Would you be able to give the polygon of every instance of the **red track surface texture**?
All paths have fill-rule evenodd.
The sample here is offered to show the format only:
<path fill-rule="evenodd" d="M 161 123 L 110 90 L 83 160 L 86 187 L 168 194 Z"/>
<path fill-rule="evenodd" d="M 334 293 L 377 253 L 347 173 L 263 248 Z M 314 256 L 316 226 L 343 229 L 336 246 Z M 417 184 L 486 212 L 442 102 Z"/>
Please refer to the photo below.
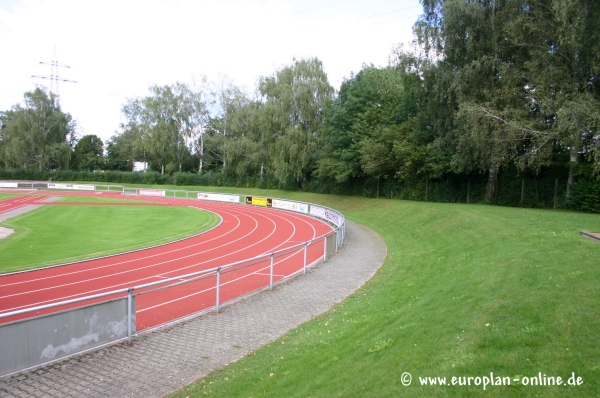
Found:
<path fill-rule="evenodd" d="M 0 276 L 0 313 L 4 313 L 144 284 L 221 266 L 288 248 L 325 234 L 332 229 L 327 224 L 305 215 L 252 206 L 182 199 L 132 197 L 166 205 L 189 206 L 214 212 L 222 218 L 222 223 L 217 227 L 202 234 L 179 241 L 135 252 L 32 271 Z M 216 274 L 212 273 L 188 283 L 191 279 L 169 283 L 177 286 L 164 289 L 165 285 L 136 292 L 136 317 L 137 331 L 214 306 L 216 301 Z M 220 301 L 224 302 L 260 288 L 269 285 L 271 257 L 267 256 L 259 261 L 249 262 L 221 273 Z M 301 269 L 304 263 L 304 248 L 296 248 L 274 256 L 274 282 Z M 53 204 L 39 202 L 45 197 L 35 196 L 21 196 L 0 201 L 0 213 L 28 204 Z M 307 264 L 313 263 L 323 255 L 324 241 L 320 240 L 307 248 Z M 56 192 L 52 196 L 83 195 L 100 196 L 93 193 Z M 44 312 L 0 319 L 0 324 Z M 102 197 L 123 197 L 119 194 L 103 193 Z M 67 307 L 52 310 L 62 310 Z"/>
<path fill-rule="evenodd" d="M 47 198 L 46 197 L 34 196 L 18 196 L 20 197 L 15 197 L 7 199 L 0 200 L 0 213 L 3 213 L 30 205 L 42 205 L 41 201 Z"/>

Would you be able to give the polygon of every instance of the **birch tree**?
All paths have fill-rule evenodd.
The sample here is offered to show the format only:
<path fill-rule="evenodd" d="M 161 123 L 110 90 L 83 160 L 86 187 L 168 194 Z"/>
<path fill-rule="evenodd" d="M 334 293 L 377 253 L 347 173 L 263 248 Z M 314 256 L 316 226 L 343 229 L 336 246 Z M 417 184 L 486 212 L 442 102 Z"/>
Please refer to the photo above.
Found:
<path fill-rule="evenodd" d="M 292 65 L 279 70 L 272 76 L 260 78 L 259 89 L 265 103 L 266 128 L 272 137 L 273 143 L 272 161 L 275 175 L 282 182 L 300 181 L 306 181 L 316 164 L 318 150 L 321 145 L 322 135 L 321 131 L 324 107 L 326 103 L 332 96 L 334 92 L 323 69 L 321 61 L 316 58 L 294 60 Z"/>
<path fill-rule="evenodd" d="M 75 122 L 70 114 L 62 112 L 56 96 L 52 93 L 48 93 L 40 88 L 36 88 L 35 90 L 24 94 L 24 103 L 13 106 L 11 110 L 0 113 L 0 164 L 7 168 L 17 168 L 45 170 L 58 168 L 65 169 L 69 167 L 70 156 L 72 149 L 67 139 L 75 135 Z"/>

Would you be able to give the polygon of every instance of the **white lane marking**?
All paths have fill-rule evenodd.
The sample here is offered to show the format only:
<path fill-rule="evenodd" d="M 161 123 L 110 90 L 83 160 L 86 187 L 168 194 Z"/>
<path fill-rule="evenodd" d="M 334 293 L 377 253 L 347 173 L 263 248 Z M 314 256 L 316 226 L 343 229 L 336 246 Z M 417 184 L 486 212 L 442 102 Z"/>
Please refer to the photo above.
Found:
<path fill-rule="evenodd" d="M 40 303 L 36 303 L 35 306 L 43 303 L 60 301 L 68 298 L 86 295 L 95 292 L 109 289 L 124 285 L 130 285 L 131 283 L 150 279 L 154 276 L 151 276 L 133 281 L 127 281 L 120 284 L 84 292 L 60 298 L 56 298 L 51 300 L 47 300 Z M 172 260 L 134 269 L 90 279 L 84 280 L 43 289 L 34 290 L 34 291 L 24 292 L 21 294 L 26 294 L 38 291 L 61 287 L 81 283 L 130 272 L 137 270 L 159 265 L 174 261 L 179 259 Z M 283 217 L 279 214 L 269 212 L 268 215 L 265 215 L 266 211 L 261 211 L 262 209 L 252 208 L 255 213 L 259 213 L 272 223 L 275 228 L 268 236 L 253 244 L 246 247 L 247 248 L 251 247 L 269 238 L 276 231 L 276 223 L 269 216 L 273 216 L 284 220 L 291 224 L 292 224 L 294 232 L 292 236 L 294 235 L 296 230 L 295 225 Z M 289 213 L 281 213 L 308 224 L 313 230 L 313 238 L 315 237 L 316 231 L 313 225 L 302 218 Z M 167 273 L 179 272 L 179 271 L 193 267 L 207 262 L 216 260 L 226 256 L 221 256 L 216 258 L 171 271 Z M 258 221 L 253 217 L 248 214 L 240 212 L 237 212 L 238 214 L 245 215 L 255 221 L 255 228 L 248 234 L 240 238 L 233 241 L 234 242 L 252 234 L 258 227 Z M 229 213 L 238 220 L 238 224 L 235 229 L 240 225 L 240 219 L 233 214 Z M 73 273 L 84 272 L 89 270 L 83 270 L 75 272 L 63 274 L 64 275 L 68 275 Z M 32 306 L 32 304 L 16 307 L 17 309 Z M 138 259 L 117 263 L 118 264 L 140 260 Z M 274 248 L 281 247 L 284 243 L 274 246 Z M 143 259 L 157 256 L 158 255 L 153 255 L 142 258 Z M 240 249 L 231 253 L 236 253 L 244 249 Z M 4 297 L 8 297 L 18 295 L 18 294 L 13 295 L 3 296 Z M 215 206 L 222 211 L 221 206 Z M 269 250 L 264 253 L 269 253 L 274 250 Z M 179 258 L 180 259 L 192 256 L 192 255 Z M 190 247 L 197 246 L 197 244 L 189 246 Z M 289 242 L 291 237 L 285 241 Z M 0 313 L 7 311 L 3 309 Z M 219 248 L 226 245 L 217 246 Z M 106 266 L 95 268 L 105 268 Z M 173 250 L 173 252 L 179 250 L 179 249 Z M 160 253 L 159 256 L 166 253 Z M 39 279 L 47 279 L 48 277 Z M 313 220 L 310 217 L 309 220 Z M 210 240 L 217 239 L 214 238 Z"/>
<path fill-rule="evenodd" d="M 63 301 L 70 298 L 85 296 L 94 293 L 109 290 L 115 290 L 121 286 L 131 286 L 132 283 L 145 281 L 153 278 L 153 275 L 131 281 L 127 281 L 114 285 L 110 286 L 61 297 L 20 306 L 1 310 L 0 313 L 36 306 L 48 303 Z M 33 290 L 2 296 L 0 298 L 5 298 L 34 293 L 36 292 L 54 289 L 78 284 L 106 278 L 135 271 L 173 262 L 178 260 L 196 255 L 196 254 L 186 256 L 138 268 L 79 281 Z M 217 257 L 174 270 L 163 274 L 167 274 L 187 269 L 234 254 L 256 245 L 267 239 L 276 232 L 276 226 L 272 220 L 268 220 L 273 223 L 275 227 L 271 233 L 261 240 L 250 245 L 222 256 Z M 255 220 L 255 227 L 250 233 L 231 242 L 234 242 L 252 234 L 258 227 L 258 222 L 253 216 L 247 216 Z M 208 251 L 225 246 L 230 243 L 206 250 Z"/>
<path fill-rule="evenodd" d="M 82 273 L 89 272 L 110 267 L 123 265 L 132 262 L 143 260 L 151 259 L 151 258 L 174 253 L 178 251 L 185 250 L 223 237 L 236 230 L 241 224 L 240 219 L 231 213 L 226 213 L 237 219 L 238 223 L 233 229 L 215 237 L 210 239 L 176 249 L 166 251 L 129 260 L 110 263 L 100 266 L 62 273 L 39 278 L 31 279 L 10 283 L 0 285 L 0 287 L 3 287 L 27 283 L 31 283 L 43 280 L 50 279 Z M 88 261 L 96 261 L 93 259 L 89 259 Z M 198 252 L 199 255 L 205 252 Z M 114 256 L 120 256 L 119 254 Z"/>
<path fill-rule="evenodd" d="M 77 284 L 89 282 L 114 276 L 149 268 L 160 265 L 169 263 L 197 255 L 195 252 L 194 254 L 172 259 L 158 263 L 114 273 L 103 275 L 93 278 L 86 279 L 60 285 L 57 285 L 39 289 L 21 292 L 4 296 L 0 296 L 0 299 L 54 289 Z M 148 276 L 148 277 L 127 282 L 107 287 L 100 288 L 73 295 L 65 296 L 63 298 L 44 301 L 39 303 L 44 303 L 58 301 L 62 301 L 65 299 L 84 295 L 109 289 L 113 290 L 122 285 L 129 285 L 134 282 L 140 282 L 151 278 L 154 276 Z M 140 258 L 114 264 L 112 265 L 122 264 L 134 261 L 139 261 Z M 233 241 L 234 242 L 251 234 L 257 227 L 256 224 L 254 230 L 240 238 Z M 205 251 L 205 252 L 219 248 L 226 245 L 221 245 Z M 143 259 L 157 256 L 155 255 L 151 256 L 142 258 Z M 48 279 L 49 277 L 39 279 Z M 5 312 L 3 309 L 0 313 Z M 104 267 L 96 267 L 99 268 L 106 268 Z M 20 308 L 24 306 L 14 308 Z M 64 274 L 69 275 L 70 273 Z"/>
<path fill-rule="evenodd" d="M 142 309 L 135 311 L 138 313 L 146 311 L 155 308 L 159 307 L 197 295 L 217 288 L 214 286 L 210 287 L 210 288 L 183 296 L 175 299 Z M 248 274 L 246 274 L 232 280 L 220 284 L 221 287 L 233 283 L 245 278 L 250 277 L 255 274 L 257 274 L 261 271 L 270 268 L 270 264 L 269 266 L 262 268 L 261 269 Z M 274 266 L 281 262 L 286 260 L 292 257 L 292 256 L 301 252 L 301 249 L 295 253 L 289 256 L 284 259 L 277 262 L 274 262 Z"/>

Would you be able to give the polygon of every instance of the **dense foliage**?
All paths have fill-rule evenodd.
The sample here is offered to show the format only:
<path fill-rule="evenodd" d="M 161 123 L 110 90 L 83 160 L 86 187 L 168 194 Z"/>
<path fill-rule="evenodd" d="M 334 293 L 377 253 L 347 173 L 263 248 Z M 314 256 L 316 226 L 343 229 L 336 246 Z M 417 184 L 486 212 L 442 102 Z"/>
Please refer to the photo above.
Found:
<path fill-rule="evenodd" d="M 389 67 L 366 66 L 345 80 L 335 93 L 318 58 L 298 59 L 269 76 L 260 77 L 253 94 L 227 81 L 191 85 L 151 86 L 147 97 L 129 99 L 122 109 L 126 122 L 106 144 L 106 156 L 99 156 L 98 141 L 89 135 L 74 146 L 71 117 L 62 113 L 53 98 L 40 90 L 26 94 L 26 107 L 17 106 L 1 115 L 0 162 L 6 169 L 131 171 L 135 161 L 145 162 L 165 180 L 175 183 L 205 184 L 209 180 L 219 185 L 266 186 L 330 193 L 455 202 L 485 202 L 516 206 L 577 208 L 597 212 L 600 197 L 595 196 L 600 166 L 600 83 L 598 79 L 600 60 L 600 3 L 592 0 L 422 0 L 423 13 L 414 26 L 415 50 L 394 49 Z M 142 178 L 111 174 L 116 182 L 136 182 Z"/>
<path fill-rule="evenodd" d="M 67 113 L 62 112 L 56 96 L 37 87 L 34 91 L 25 93 L 24 98 L 24 105 L 15 105 L 11 110 L 0 112 L 0 166 L 7 168 L 15 168 L 45 170 L 52 169 L 67 169 L 69 165 L 72 141 L 74 136 L 74 122 L 71 116 Z"/>

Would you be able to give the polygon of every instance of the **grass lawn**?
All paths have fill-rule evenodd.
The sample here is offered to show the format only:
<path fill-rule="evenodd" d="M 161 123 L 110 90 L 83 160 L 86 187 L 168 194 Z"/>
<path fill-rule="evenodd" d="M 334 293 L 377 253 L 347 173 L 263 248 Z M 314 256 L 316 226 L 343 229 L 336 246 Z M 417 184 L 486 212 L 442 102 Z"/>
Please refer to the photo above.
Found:
<path fill-rule="evenodd" d="M 108 202 L 119 203 L 156 203 L 151 201 L 146 200 L 124 199 L 108 198 L 104 198 L 100 196 L 61 196 L 60 202 L 93 202 L 104 203 Z M 55 196 L 60 196 L 59 194 Z"/>
<path fill-rule="evenodd" d="M 3 222 L 0 225 L 17 231 L 7 238 L 0 240 L 0 273 L 4 273 L 91 258 L 127 251 L 164 243 L 196 234 L 215 226 L 220 222 L 220 218 L 213 213 L 185 207 L 130 207 L 108 206 L 46 206 Z"/>
<path fill-rule="evenodd" d="M 393 200 L 329 196 L 306 193 L 211 187 L 175 187 L 182 189 L 270 195 L 324 204 L 342 211 L 346 217 L 373 228 L 383 236 L 388 246 L 388 257 L 378 273 L 351 297 L 328 312 L 298 327 L 277 340 L 176 393 L 175 397 L 422 397 L 565 397 L 600 397 L 600 244 L 580 237 L 579 230 L 600 231 L 600 215 L 477 205 L 425 203 Z M 444 386 L 422 386 L 419 377 L 458 377 L 489 377 L 492 371 L 495 377 L 511 377 L 511 386 Z M 578 386 L 542 386 L 518 385 L 512 378 L 539 376 L 543 378 L 561 376 L 565 383 L 573 373 L 584 382 Z M 403 387 L 400 376 L 405 372 L 412 373 L 412 385 Z"/>
<path fill-rule="evenodd" d="M 0 193 L 0 200 L 5 199 L 16 196 L 17 195 L 9 194 L 4 194 Z"/>

